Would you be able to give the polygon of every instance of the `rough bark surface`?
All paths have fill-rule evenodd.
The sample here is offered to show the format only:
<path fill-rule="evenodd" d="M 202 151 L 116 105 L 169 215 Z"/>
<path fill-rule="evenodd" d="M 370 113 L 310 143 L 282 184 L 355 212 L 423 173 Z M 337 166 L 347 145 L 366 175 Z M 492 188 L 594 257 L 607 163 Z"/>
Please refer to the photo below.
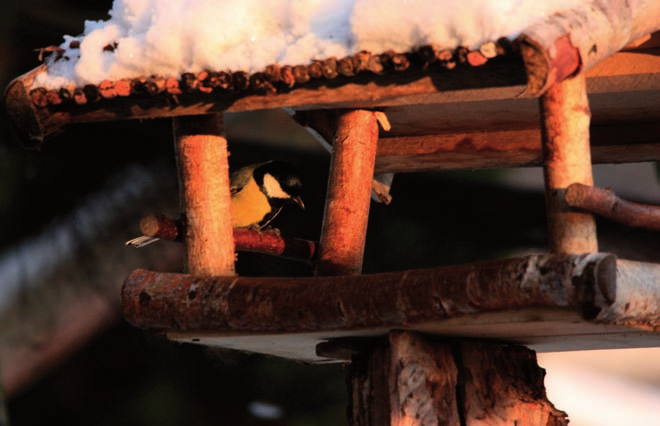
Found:
<path fill-rule="evenodd" d="M 539 22 L 525 29 L 519 38 L 528 76 L 527 92 L 531 96 L 539 96 L 555 84 L 575 73 L 586 70 L 616 52 L 624 48 L 629 43 L 660 29 L 660 3 L 656 1 L 638 0 L 613 0 L 607 1 L 591 0 L 572 10 L 554 14 Z"/>
<path fill-rule="evenodd" d="M 214 114 L 201 116 L 179 117 L 174 119 L 175 144 L 180 187 L 181 210 L 187 224 L 185 237 L 186 257 L 183 267 L 191 274 L 201 276 L 234 275 L 234 247 L 232 229 L 227 142 L 224 136 L 224 126 L 222 116 Z"/>
<path fill-rule="evenodd" d="M 289 332 L 352 329 L 389 326 L 394 327 L 416 322 L 454 318 L 463 315 L 516 308 L 535 307 L 562 307 L 595 312 L 612 303 L 617 292 L 615 256 L 605 254 L 589 254 L 577 256 L 531 256 L 465 265 L 390 273 L 333 277 L 275 278 L 247 277 L 201 277 L 136 270 L 126 279 L 122 293 L 125 317 L 128 321 L 139 327 L 162 330 L 228 330 L 255 333 L 269 331 Z"/>
<path fill-rule="evenodd" d="M 362 269 L 362 264 L 370 205 L 370 197 L 378 138 L 378 122 L 373 112 L 365 110 L 355 110 L 339 113 L 337 131 L 334 140 L 324 219 L 316 270 L 317 275 L 342 275 L 359 274 Z"/>
<path fill-rule="evenodd" d="M 233 228 L 233 237 L 236 251 L 244 251 L 257 252 L 286 258 L 294 260 L 311 261 L 315 258 L 317 249 L 317 242 L 281 236 L 277 231 L 256 231 L 244 228 Z M 151 214 L 143 217 L 140 223 L 140 229 L 144 236 L 152 237 L 175 242 L 182 242 L 182 235 L 186 234 L 187 224 L 182 220 L 173 220 L 161 214 Z"/>
<path fill-rule="evenodd" d="M 546 372 L 538 366 L 535 352 L 521 346 L 473 341 L 432 341 L 416 333 L 392 331 L 389 336 L 389 345 L 355 357 L 349 375 L 350 408 L 349 413 L 351 426 L 413 426 L 474 426 L 493 425 L 557 426 L 568 424 L 567 415 L 548 402 L 543 381 Z M 388 392 L 381 389 L 385 384 Z"/>
<path fill-rule="evenodd" d="M 660 231 L 660 206 L 646 205 L 627 201 L 616 196 L 611 190 L 575 183 L 567 188 L 565 196 L 566 201 L 570 206 L 591 212 L 631 227 L 639 227 L 653 230 Z"/>
<path fill-rule="evenodd" d="M 564 196 L 567 187 L 573 183 L 593 184 L 589 137 L 590 112 L 586 89 L 586 81 L 583 73 L 555 85 L 540 98 L 540 105 L 544 162 L 544 172 L 550 248 L 552 253 L 582 253 L 598 251 L 595 221 L 592 214 L 576 211 L 566 204 Z"/>

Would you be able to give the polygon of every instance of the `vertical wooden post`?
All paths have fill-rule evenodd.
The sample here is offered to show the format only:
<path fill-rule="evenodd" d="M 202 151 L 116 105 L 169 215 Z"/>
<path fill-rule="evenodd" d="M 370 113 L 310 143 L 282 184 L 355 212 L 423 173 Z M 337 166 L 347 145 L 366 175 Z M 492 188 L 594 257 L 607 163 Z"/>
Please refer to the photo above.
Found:
<path fill-rule="evenodd" d="M 540 105 L 546 200 L 551 253 L 566 253 L 575 254 L 598 251 L 595 220 L 591 214 L 577 211 L 568 206 L 564 198 L 566 189 L 571 183 L 593 184 L 589 136 L 590 112 L 586 89 L 585 75 L 582 73 L 554 85 L 540 98 Z"/>
<path fill-rule="evenodd" d="M 544 384 L 545 371 L 538 366 L 535 353 L 525 347 L 487 342 L 465 341 L 448 343 L 431 341 L 415 333 L 394 331 L 390 333 L 388 346 L 375 349 L 371 354 L 358 355 L 351 364 L 348 384 L 351 394 L 349 412 L 352 426 L 407 426 L 418 425 L 461 426 L 492 425 L 559 426 L 568 424 L 566 413 L 557 409 L 547 399 Z"/>
<path fill-rule="evenodd" d="M 340 113 L 338 120 L 338 126 L 334 142 L 322 232 L 316 270 L 316 275 L 345 275 L 361 273 L 370 203 L 370 195 L 374 169 L 378 136 L 378 124 L 373 112 L 364 110 L 353 110 Z"/>
<path fill-rule="evenodd" d="M 232 229 L 227 142 L 224 136 L 224 126 L 222 114 L 206 115 L 175 117 L 173 123 L 180 188 L 181 210 L 187 222 L 184 244 L 186 249 L 184 268 L 192 275 L 205 276 L 234 275 L 234 246 Z"/>

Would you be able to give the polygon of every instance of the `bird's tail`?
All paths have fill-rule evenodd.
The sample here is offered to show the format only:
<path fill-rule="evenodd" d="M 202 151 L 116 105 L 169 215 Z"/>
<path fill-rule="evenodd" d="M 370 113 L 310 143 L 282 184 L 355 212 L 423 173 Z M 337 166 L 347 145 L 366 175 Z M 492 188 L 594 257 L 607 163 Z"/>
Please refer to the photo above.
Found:
<path fill-rule="evenodd" d="M 128 241 L 124 244 L 137 248 L 140 248 L 160 240 L 158 238 L 146 236 L 141 236 Z"/>

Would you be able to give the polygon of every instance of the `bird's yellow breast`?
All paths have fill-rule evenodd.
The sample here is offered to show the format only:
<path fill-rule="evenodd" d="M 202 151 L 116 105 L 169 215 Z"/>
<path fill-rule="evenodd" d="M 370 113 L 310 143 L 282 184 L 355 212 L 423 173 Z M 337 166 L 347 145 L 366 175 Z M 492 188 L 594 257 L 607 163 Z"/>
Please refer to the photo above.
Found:
<path fill-rule="evenodd" d="M 233 227 L 246 227 L 258 223 L 271 211 L 271 207 L 266 197 L 261 191 L 254 179 L 250 179 L 248 183 L 237 193 L 231 198 L 232 206 L 232 223 Z"/>

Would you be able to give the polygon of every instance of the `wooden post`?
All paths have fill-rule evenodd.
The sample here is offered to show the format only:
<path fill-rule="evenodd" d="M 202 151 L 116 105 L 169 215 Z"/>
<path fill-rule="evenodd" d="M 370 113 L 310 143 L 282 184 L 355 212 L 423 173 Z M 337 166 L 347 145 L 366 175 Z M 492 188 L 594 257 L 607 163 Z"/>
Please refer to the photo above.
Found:
<path fill-rule="evenodd" d="M 574 77 L 553 85 L 540 99 L 540 105 L 546 199 L 550 247 L 551 253 L 564 253 L 575 254 L 598 251 L 595 220 L 591 214 L 577 211 L 568 206 L 564 198 L 567 187 L 575 182 L 591 186 L 593 184 L 589 137 L 590 110 L 587 96 L 585 75 L 581 73 Z"/>
<path fill-rule="evenodd" d="M 316 270 L 316 275 L 348 275 L 361 273 L 370 204 L 370 195 L 373 176 L 378 136 L 378 127 L 377 120 L 373 112 L 365 110 L 352 110 L 340 113 L 338 120 L 338 126 L 334 142 L 324 219 Z"/>
<path fill-rule="evenodd" d="M 224 136 L 224 126 L 222 114 L 188 116 L 174 118 L 174 133 L 180 188 L 181 210 L 187 224 L 184 242 L 186 249 L 184 268 L 192 275 L 203 276 L 234 275 L 234 246 L 232 229 L 227 142 Z"/>
<path fill-rule="evenodd" d="M 547 399 L 543 382 L 545 371 L 537 365 L 535 352 L 521 346 L 488 342 L 464 341 L 450 343 L 430 341 L 418 334 L 394 331 L 389 334 L 389 345 L 374 349 L 372 353 L 355 357 L 351 365 L 348 387 L 351 394 L 349 412 L 352 426 L 404 426 L 420 425 L 457 426 L 496 425 L 557 426 L 568 424 L 566 414 L 553 406 Z"/>

